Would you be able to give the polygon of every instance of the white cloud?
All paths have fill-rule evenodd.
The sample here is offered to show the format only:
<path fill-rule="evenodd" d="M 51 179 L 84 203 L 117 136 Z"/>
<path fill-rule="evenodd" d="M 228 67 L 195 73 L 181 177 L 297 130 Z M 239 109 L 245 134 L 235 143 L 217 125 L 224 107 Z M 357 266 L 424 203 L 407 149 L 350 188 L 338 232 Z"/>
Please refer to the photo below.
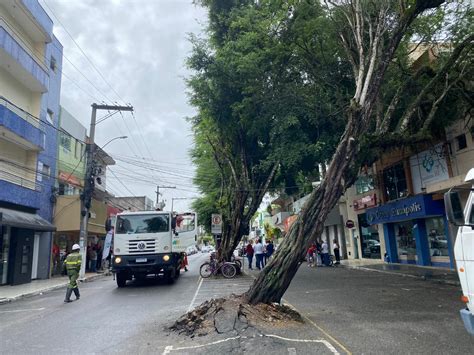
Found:
<path fill-rule="evenodd" d="M 175 162 L 192 167 L 187 154 L 192 144 L 190 128 L 185 118 L 194 115 L 194 109 L 189 106 L 183 77 L 190 75 L 184 66 L 186 57 L 190 52 L 191 46 L 187 39 L 187 33 L 201 33 L 208 16 L 203 9 L 192 4 L 192 0 L 86 0 L 78 1 L 56 0 L 40 0 L 47 12 L 49 7 L 114 89 L 108 86 L 76 46 L 54 15 L 50 14 L 55 24 L 54 31 L 64 47 L 64 54 L 99 90 L 95 89 L 67 60 L 63 60 L 63 72 L 84 90 L 79 89 L 67 78 L 63 76 L 61 104 L 87 127 L 89 126 L 91 99 L 83 90 L 93 96 L 98 102 L 107 101 L 105 97 L 113 101 L 124 101 L 134 105 L 136 121 L 128 114 L 114 116 L 97 127 L 96 140 L 100 146 L 115 136 L 128 135 L 129 139 L 112 143 L 106 148 L 109 153 L 121 156 L 149 156 L 148 150 L 156 161 Z M 168 176 L 162 173 L 152 173 L 137 169 L 134 173 L 145 177 L 149 180 L 160 179 L 172 181 L 183 190 L 193 190 L 190 179 Z M 134 194 L 155 197 L 153 186 L 127 180 L 126 185 Z M 164 190 L 164 197 L 170 202 L 172 197 L 182 197 L 195 196 L 195 193 L 177 190 Z M 121 185 L 111 179 L 112 185 L 118 194 L 128 194 Z M 118 162 L 117 171 L 124 170 L 125 164 Z M 189 206 L 189 201 L 181 201 L 179 207 Z M 186 176 L 192 175 L 190 169 Z M 169 171 L 174 170 L 169 164 Z"/>

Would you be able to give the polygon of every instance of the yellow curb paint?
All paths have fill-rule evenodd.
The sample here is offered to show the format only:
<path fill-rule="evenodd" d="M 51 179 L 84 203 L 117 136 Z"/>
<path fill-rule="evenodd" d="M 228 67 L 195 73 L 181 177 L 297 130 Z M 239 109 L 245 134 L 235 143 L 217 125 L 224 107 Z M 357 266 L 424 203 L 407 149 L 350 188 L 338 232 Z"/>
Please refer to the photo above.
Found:
<path fill-rule="evenodd" d="M 286 304 L 294 309 L 299 313 L 301 314 L 304 319 L 305 319 L 312 325 L 320 331 L 336 344 L 345 352 L 349 355 L 352 355 L 352 352 L 347 349 L 343 344 L 331 335 L 325 330 L 319 326 L 313 321 L 306 316 L 294 306 L 286 300 L 282 298 L 282 301 L 286 303 Z"/>

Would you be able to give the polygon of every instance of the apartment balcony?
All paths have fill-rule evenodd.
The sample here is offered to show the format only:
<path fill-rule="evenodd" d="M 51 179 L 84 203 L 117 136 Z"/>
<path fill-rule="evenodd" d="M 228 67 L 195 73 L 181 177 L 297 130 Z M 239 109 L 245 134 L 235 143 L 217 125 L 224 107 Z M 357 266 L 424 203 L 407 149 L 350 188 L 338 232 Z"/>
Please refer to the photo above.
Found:
<path fill-rule="evenodd" d="M 12 142 L 24 148 L 25 149 L 39 151 L 44 149 L 45 145 L 45 134 L 43 126 L 39 119 L 33 116 L 15 105 L 0 95 L 0 138 L 2 138 Z"/>
<path fill-rule="evenodd" d="M 45 63 L 43 58 L 25 45 L 21 39 L 15 33 L 14 29 L 4 19 L 0 17 L 0 66 L 5 70 L 24 86 L 34 92 L 44 93 L 48 90 L 49 84 L 49 79 L 48 68 Z"/>
<path fill-rule="evenodd" d="M 18 8 L 22 8 L 27 11 L 22 11 L 22 16 L 20 16 L 20 20 L 23 28 L 31 34 L 29 35 L 39 42 L 41 41 L 47 43 L 52 42 L 53 28 L 53 22 L 49 16 L 41 5 L 38 0 L 3 0 L 6 2 L 7 8 L 10 7 L 9 11 L 14 12 Z M 19 17 L 18 13 L 17 18 Z"/>

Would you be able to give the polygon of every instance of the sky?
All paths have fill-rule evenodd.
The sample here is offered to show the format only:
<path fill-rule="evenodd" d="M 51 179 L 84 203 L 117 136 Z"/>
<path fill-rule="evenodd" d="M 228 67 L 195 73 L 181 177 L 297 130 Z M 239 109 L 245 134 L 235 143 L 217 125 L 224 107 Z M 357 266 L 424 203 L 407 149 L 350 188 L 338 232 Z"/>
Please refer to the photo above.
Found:
<path fill-rule="evenodd" d="M 54 22 L 54 33 L 64 47 L 61 95 L 61 105 L 89 129 L 92 103 L 131 104 L 134 108 L 134 117 L 130 113 L 116 114 L 96 126 L 96 142 L 100 147 L 115 137 L 127 135 L 128 139 L 114 140 L 105 149 L 117 162 L 107 172 L 107 190 L 118 196 L 147 196 L 156 201 L 156 185 L 177 187 L 173 189 L 160 188 L 167 205 L 164 209 L 169 210 L 173 199 L 174 209 L 181 211 L 189 208 L 192 200 L 198 193 L 192 182 L 194 168 L 189 158 L 189 151 L 192 147 L 192 134 L 186 118 L 195 115 L 195 109 L 189 105 L 185 80 L 191 73 L 186 69 L 185 62 L 192 49 L 187 35 L 191 33 L 202 35 L 207 21 L 207 14 L 203 8 L 195 5 L 189 0 L 38 0 Z M 98 119 L 106 115 L 107 111 L 98 111 Z"/>

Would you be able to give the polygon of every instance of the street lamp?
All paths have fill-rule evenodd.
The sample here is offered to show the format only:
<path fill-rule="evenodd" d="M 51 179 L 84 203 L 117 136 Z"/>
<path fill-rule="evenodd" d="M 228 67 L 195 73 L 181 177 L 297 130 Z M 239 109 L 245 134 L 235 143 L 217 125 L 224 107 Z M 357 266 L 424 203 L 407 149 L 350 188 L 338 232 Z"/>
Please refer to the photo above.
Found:
<path fill-rule="evenodd" d="M 116 140 L 121 139 L 126 139 L 129 137 L 127 136 L 121 136 L 113 138 L 110 140 L 105 144 L 100 148 L 102 149 L 110 143 Z"/>

